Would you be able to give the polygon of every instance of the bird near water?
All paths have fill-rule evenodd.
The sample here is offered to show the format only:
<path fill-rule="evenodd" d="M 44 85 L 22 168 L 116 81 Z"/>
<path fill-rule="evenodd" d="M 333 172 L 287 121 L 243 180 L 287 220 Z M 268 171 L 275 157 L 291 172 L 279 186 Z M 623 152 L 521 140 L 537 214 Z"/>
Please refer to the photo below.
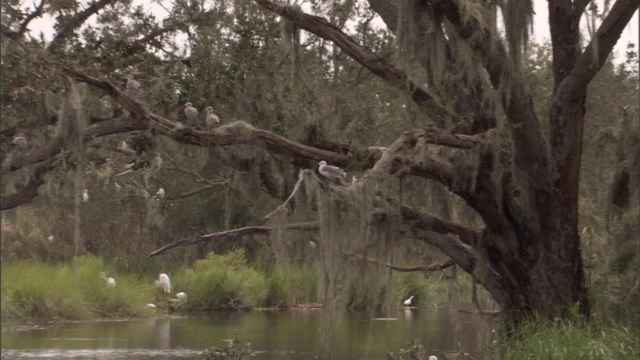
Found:
<path fill-rule="evenodd" d="M 404 301 L 404 305 L 406 306 L 410 306 L 412 302 L 412 300 L 414 296 L 412 295 L 411 297 Z"/>
<path fill-rule="evenodd" d="M 187 294 L 184 292 L 180 292 L 176 294 L 176 298 L 179 299 L 185 299 L 187 298 Z"/>
<path fill-rule="evenodd" d="M 106 282 L 106 286 L 112 288 L 114 288 L 116 285 L 115 279 L 112 277 L 106 277 L 106 276 L 105 272 L 101 272 L 100 275 Z"/>
<path fill-rule="evenodd" d="M 166 293 L 171 293 L 171 285 L 170 280 L 167 274 L 163 273 L 159 275 L 159 279 L 155 281 L 156 286 L 161 286 Z"/>

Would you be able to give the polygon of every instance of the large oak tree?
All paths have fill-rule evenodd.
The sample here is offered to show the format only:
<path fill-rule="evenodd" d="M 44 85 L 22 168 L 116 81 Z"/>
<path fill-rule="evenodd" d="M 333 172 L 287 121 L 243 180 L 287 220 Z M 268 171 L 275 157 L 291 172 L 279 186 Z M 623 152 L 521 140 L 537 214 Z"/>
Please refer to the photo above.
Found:
<path fill-rule="evenodd" d="M 414 238 L 435 246 L 486 288 L 512 319 L 535 312 L 556 316 L 577 305 L 585 315 L 589 309 L 578 225 L 578 200 L 587 86 L 601 68 L 639 5 L 639 0 L 618 0 L 600 12 L 590 0 L 548 0 L 552 54 L 553 85 L 551 103 L 545 113 L 536 113 L 533 100 L 536 90 L 526 86 L 523 65 L 533 12 L 532 1 L 423 0 L 419 1 L 368 0 L 368 5 L 395 37 L 396 55 L 375 53 L 363 40 L 347 34 L 349 24 L 336 9 L 356 7 L 356 1 L 343 1 L 329 11 L 333 23 L 304 9 L 267 0 L 254 0 L 250 7 L 263 9 L 272 23 L 275 15 L 281 17 L 283 36 L 288 37 L 300 77 L 324 76 L 321 71 L 305 71 L 300 53 L 306 39 L 322 39 L 322 49 L 332 49 L 334 61 L 340 52 L 410 101 L 418 126 L 407 128 L 383 149 L 330 140 L 321 124 L 306 129 L 306 136 L 296 140 L 239 121 L 211 131 L 181 125 L 166 115 L 167 99 L 141 100 L 120 90 L 109 75 L 116 67 L 151 61 L 156 66 L 195 66 L 201 53 L 193 53 L 190 58 L 157 55 L 168 48 L 162 36 L 179 32 L 192 36 L 193 27 L 203 27 L 199 13 L 204 13 L 205 4 L 186 4 L 161 26 L 137 12 L 139 28 L 133 29 L 115 21 L 129 37 L 114 37 L 115 29 L 104 29 L 101 36 L 88 32 L 81 42 L 77 34 L 88 18 L 106 8 L 128 5 L 116 0 L 101 0 L 85 8 L 57 8 L 43 0 L 32 12 L 13 17 L 13 24 L 2 23 L 3 43 L 23 41 L 29 22 L 46 8 L 59 15 L 54 38 L 39 55 L 24 49 L 20 58 L 106 92 L 128 115 L 116 113 L 105 119 L 98 119 L 80 129 L 75 148 L 54 138 L 25 152 L 3 151 L 3 175 L 29 169 L 29 179 L 13 193 L 2 193 L 2 210 L 24 205 L 37 196 L 46 174 L 63 162 L 69 151 L 116 133 L 147 130 L 181 144 L 215 148 L 247 145 L 290 158 L 292 163 L 309 165 L 321 160 L 363 174 L 353 185 L 323 184 L 321 191 L 349 198 L 369 187 L 377 189 L 367 209 L 367 220 L 382 225 L 365 230 L 397 232 L 391 236 L 403 237 L 405 225 L 415 230 Z M 456 195 L 483 225 L 437 217 L 425 207 L 407 206 L 392 187 L 379 185 L 392 179 L 424 178 L 438 184 L 436 189 Z M 75 48 L 91 49 L 103 63 L 99 69 L 90 61 L 73 64 L 52 60 L 57 53 L 71 52 Z M 334 234 L 324 212 L 330 197 L 319 196 L 318 203 L 309 206 L 317 211 L 321 226 L 309 225 L 317 231 Z M 287 199 L 267 170 L 260 173 L 264 188 L 276 198 Z M 28 80 L 23 88 L 2 89 L 3 108 L 20 97 L 17 89 L 28 92 Z M 580 28 L 586 18 L 593 33 L 585 44 Z M 117 60 L 99 52 L 107 43 L 119 52 Z M 343 63 L 334 62 L 325 68 L 338 77 Z M 14 136 L 19 125 L 2 129 L 7 140 Z M 158 252 L 208 239 L 204 237 L 174 245 Z M 239 229 L 238 233 L 269 231 L 265 228 Z M 229 165 L 240 169 L 248 165 L 231 161 Z M 272 27 L 265 25 L 265 32 L 277 38 Z M 432 193 L 415 202 L 427 204 Z M 69 108 L 83 108 L 69 100 Z M 317 53 L 320 60 L 328 58 L 327 54 Z M 332 241 L 326 233 L 321 240 Z M 210 238 L 229 236 L 228 232 Z"/>

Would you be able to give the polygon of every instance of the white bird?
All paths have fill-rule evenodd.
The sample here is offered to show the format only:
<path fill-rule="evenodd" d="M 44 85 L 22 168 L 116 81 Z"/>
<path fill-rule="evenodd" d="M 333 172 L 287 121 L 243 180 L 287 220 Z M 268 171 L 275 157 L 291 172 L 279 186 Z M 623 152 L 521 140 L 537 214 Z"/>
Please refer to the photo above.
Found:
<path fill-rule="evenodd" d="M 155 309 L 158 307 L 154 304 L 150 303 L 146 305 L 146 308 Z"/>
<path fill-rule="evenodd" d="M 88 189 L 85 189 L 83 192 L 83 193 L 82 197 L 84 202 L 88 202 L 89 198 Z"/>
<path fill-rule="evenodd" d="M 128 76 L 127 78 L 126 89 L 129 94 L 134 95 L 141 88 L 141 84 L 138 81 L 134 80 L 132 76 Z"/>
<path fill-rule="evenodd" d="M 26 148 L 28 144 L 25 136 L 24 133 L 20 132 L 13 139 L 11 143 L 11 145 L 15 147 L 20 150 L 22 150 Z"/>
<path fill-rule="evenodd" d="M 128 150 L 129 148 L 128 143 L 124 140 L 123 139 L 121 146 L 122 149 L 124 150 Z"/>
<path fill-rule="evenodd" d="M 55 238 L 53 237 L 55 236 L 51 235 L 48 237 L 48 241 L 51 242 L 53 242 Z"/>
<path fill-rule="evenodd" d="M 433 356 L 429 356 L 428 360 L 438 360 L 438 358 L 437 357 L 432 355 Z"/>
<path fill-rule="evenodd" d="M 326 161 L 320 161 L 318 170 L 320 174 L 324 176 L 324 177 L 331 178 L 346 177 L 346 173 L 341 169 L 340 168 L 335 166 L 327 165 Z"/>
<path fill-rule="evenodd" d="M 165 192 L 163 188 L 159 188 L 159 189 L 156 194 L 158 197 L 163 198 L 165 196 Z"/>
<path fill-rule="evenodd" d="M 355 175 L 352 177 L 351 184 L 354 185 L 355 185 L 358 179 Z"/>
<path fill-rule="evenodd" d="M 414 296 L 412 295 L 411 297 L 404 301 L 404 305 L 409 306 L 411 305 L 412 299 Z"/>
<path fill-rule="evenodd" d="M 197 109 L 193 107 L 191 102 L 187 102 L 186 104 L 185 102 L 185 108 L 184 112 L 188 120 L 190 121 L 191 125 L 193 125 L 194 124 L 199 112 L 198 111 Z"/>
<path fill-rule="evenodd" d="M 213 108 L 209 105 L 205 110 L 206 115 L 205 120 L 205 124 L 208 128 L 212 128 L 220 123 L 220 120 L 218 116 L 213 112 Z"/>
<path fill-rule="evenodd" d="M 187 298 L 187 294 L 184 292 L 180 292 L 176 294 L 176 298 L 180 299 L 184 299 Z"/>
<path fill-rule="evenodd" d="M 314 249 L 318 246 L 317 245 L 314 241 L 310 240 L 309 242 L 309 246 L 313 249 Z"/>
<path fill-rule="evenodd" d="M 112 277 L 108 277 L 107 279 L 105 272 L 101 272 L 100 275 L 106 282 L 107 287 L 108 287 L 112 288 L 116 286 L 116 283 L 114 278 Z"/>
<path fill-rule="evenodd" d="M 157 286 L 161 286 L 166 293 L 170 293 L 171 291 L 171 285 L 169 277 L 165 274 L 163 273 L 159 275 L 159 280 L 156 280 L 155 283 Z"/>

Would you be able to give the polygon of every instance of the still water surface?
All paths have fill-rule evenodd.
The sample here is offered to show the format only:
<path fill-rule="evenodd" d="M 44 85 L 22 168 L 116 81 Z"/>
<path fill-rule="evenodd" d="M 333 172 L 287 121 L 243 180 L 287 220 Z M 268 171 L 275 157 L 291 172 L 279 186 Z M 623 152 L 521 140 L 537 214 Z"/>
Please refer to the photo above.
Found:
<path fill-rule="evenodd" d="M 4 328 L 1 337 L 2 359 L 144 359 L 200 359 L 203 349 L 213 346 L 222 348 L 227 340 L 238 337 L 242 342 L 251 342 L 251 349 L 257 352 L 255 359 L 385 359 L 388 352 L 396 353 L 412 339 L 416 339 L 426 347 L 429 353 L 443 358 L 444 353 L 462 350 L 482 359 L 480 351 L 491 331 L 486 320 L 453 309 L 441 308 L 437 309 L 394 309 L 386 313 L 344 312 L 331 316 L 321 310 L 287 311 L 217 312 L 198 317 L 180 318 L 161 318 L 137 320 L 70 323 L 32 328 Z"/>

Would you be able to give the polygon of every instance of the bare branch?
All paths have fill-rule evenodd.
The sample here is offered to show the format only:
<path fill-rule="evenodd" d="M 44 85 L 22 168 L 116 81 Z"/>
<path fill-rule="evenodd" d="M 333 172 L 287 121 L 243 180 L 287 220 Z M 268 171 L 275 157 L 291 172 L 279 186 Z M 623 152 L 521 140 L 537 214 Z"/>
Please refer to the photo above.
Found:
<path fill-rule="evenodd" d="M 198 244 L 202 242 L 211 241 L 257 234 L 267 234 L 272 231 L 272 227 L 262 226 L 250 226 L 237 229 L 229 230 L 211 234 L 205 235 L 195 238 L 190 238 L 176 241 L 152 252 L 146 257 L 151 257 L 156 256 L 173 249 L 180 247 Z M 309 231 L 319 231 L 319 222 L 308 222 L 304 223 L 290 224 L 286 226 L 286 229 L 292 230 Z"/>
<path fill-rule="evenodd" d="M 452 266 L 455 265 L 455 261 L 450 260 L 438 263 L 427 265 L 411 267 L 402 267 L 398 266 L 369 257 L 366 257 L 366 260 L 371 263 L 385 266 L 395 271 L 402 272 L 433 272 L 443 270 Z M 359 254 L 343 250 L 343 254 L 351 257 L 355 257 L 361 259 L 365 257 Z"/>
<path fill-rule="evenodd" d="M 13 40 L 17 40 L 21 38 L 27 30 L 28 25 L 33 19 L 42 15 L 43 10 L 46 0 L 41 0 L 40 4 L 37 5 L 33 12 L 26 16 L 24 20 L 20 25 L 17 31 L 13 31 L 5 25 L 0 25 L 1 32 L 11 39 Z"/>
<path fill-rule="evenodd" d="M 49 45 L 47 50 L 50 52 L 55 52 L 63 45 L 67 38 L 73 34 L 76 30 L 82 26 L 87 19 L 108 5 L 119 1 L 121 0 L 99 0 L 94 2 L 82 12 L 73 15 L 68 18 L 64 17 L 59 21 L 60 29 Z"/>
<path fill-rule="evenodd" d="M 442 219 L 431 214 L 417 211 L 403 204 L 401 208 L 403 219 L 409 222 L 414 227 L 421 230 L 425 230 L 437 232 L 443 234 L 452 234 L 457 235 L 460 240 L 467 245 L 474 246 L 481 233 L 478 231 L 457 223 Z"/>
<path fill-rule="evenodd" d="M 366 67 L 388 84 L 408 94 L 415 103 L 423 107 L 436 109 L 440 115 L 447 115 L 448 111 L 435 96 L 413 83 L 404 72 L 394 66 L 385 59 L 363 47 L 337 27 L 330 23 L 324 18 L 307 14 L 295 7 L 277 4 L 268 0 L 253 0 L 260 6 L 286 18 L 300 28 L 306 30 L 334 43 L 338 46 L 348 55 L 358 62 Z"/>
<path fill-rule="evenodd" d="M 0 197 L 0 210 L 6 210 L 14 208 L 23 204 L 31 202 L 34 198 L 38 196 L 38 189 L 44 182 L 44 174 L 55 167 L 56 162 L 60 156 L 56 156 L 48 159 L 45 161 L 37 165 L 32 169 L 33 173 L 28 183 L 17 193 L 6 196 Z"/>

